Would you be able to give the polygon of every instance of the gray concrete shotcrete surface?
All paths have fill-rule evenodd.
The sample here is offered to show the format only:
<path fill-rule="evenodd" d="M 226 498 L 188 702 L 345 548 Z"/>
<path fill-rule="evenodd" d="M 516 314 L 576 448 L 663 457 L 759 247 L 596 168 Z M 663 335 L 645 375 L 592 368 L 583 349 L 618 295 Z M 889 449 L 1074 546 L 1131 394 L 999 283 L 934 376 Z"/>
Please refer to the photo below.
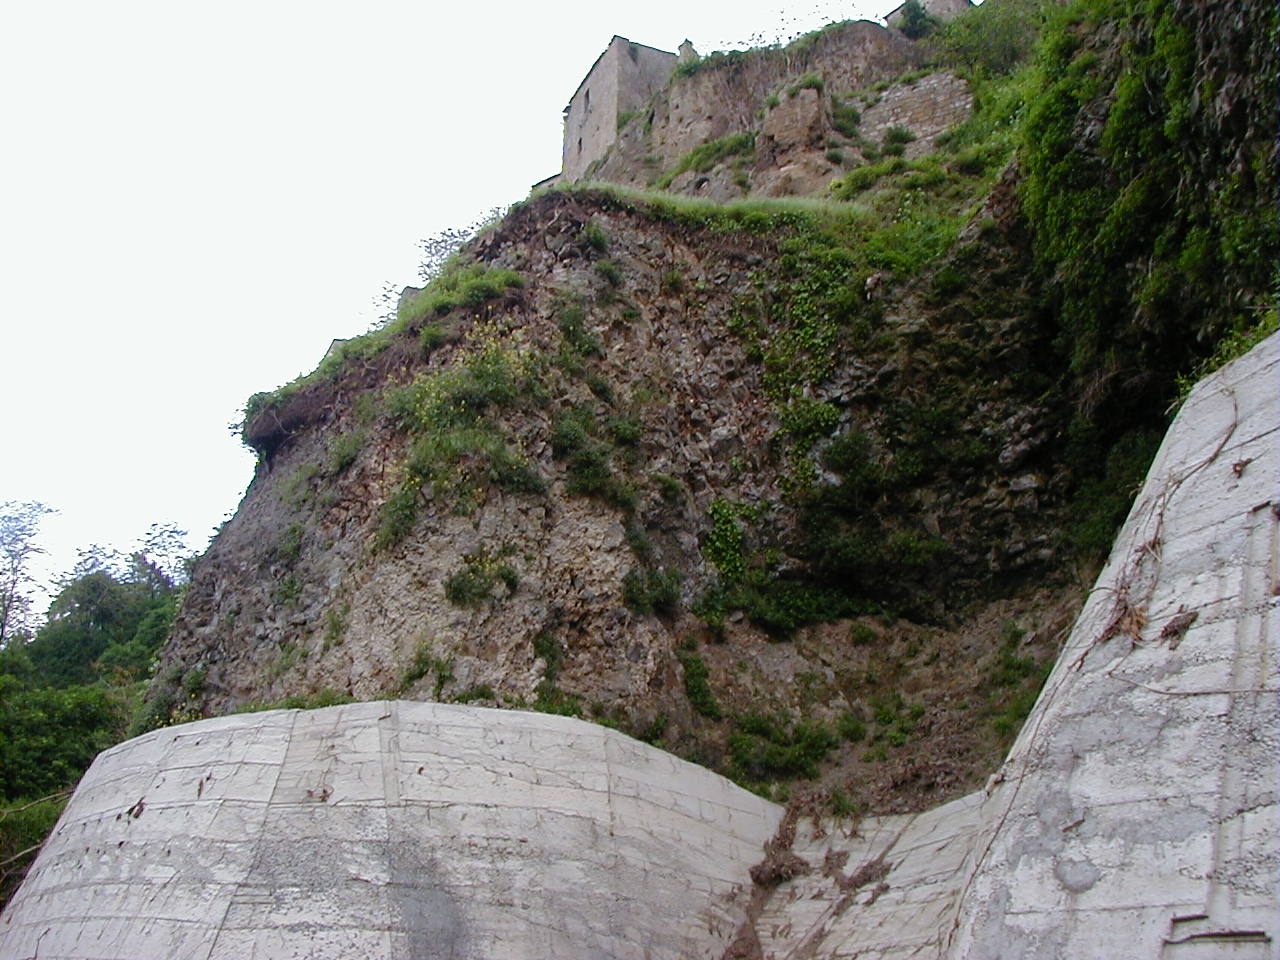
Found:
<path fill-rule="evenodd" d="M 684 957 L 719 955 L 714 946 L 742 921 L 747 873 L 780 820 L 782 810 L 706 770 L 602 727 L 560 717 L 428 703 L 373 702 L 309 711 L 276 711 L 207 720 L 157 731 L 104 752 L 91 768 L 0 926 L 0 956 L 7 958 L 245 958 Z"/>

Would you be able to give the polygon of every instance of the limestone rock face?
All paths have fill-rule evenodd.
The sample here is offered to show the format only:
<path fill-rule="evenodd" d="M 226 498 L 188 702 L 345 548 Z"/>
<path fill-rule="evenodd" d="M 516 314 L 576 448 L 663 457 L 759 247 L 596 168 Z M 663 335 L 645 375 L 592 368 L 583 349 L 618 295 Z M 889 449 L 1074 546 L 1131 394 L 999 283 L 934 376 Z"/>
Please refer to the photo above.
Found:
<path fill-rule="evenodd" d="M 768 111 L 761 129 L 761 135 L 771 150 L 781 152 L 802 148 L 811 148 L 820 146 L 830 123 L 830 111 L 819 90 L 806 87 L 780 100 L 778 106 Z"/>
<path fill-rule="evenodd" d="M 21 890 L 0 919 L 0 959 L 38 956 L 102 960 L 192 960 L 402 958 L 717 958 L 747 913 L 749 871 L 782 818 L 782 810 L 716 775 L 605 728 L 566 718 L 425 703 L 375 702 L 311 711 L 279 711 L 208 720 L 154 732 L 104 752 L 86 775 Z"/>

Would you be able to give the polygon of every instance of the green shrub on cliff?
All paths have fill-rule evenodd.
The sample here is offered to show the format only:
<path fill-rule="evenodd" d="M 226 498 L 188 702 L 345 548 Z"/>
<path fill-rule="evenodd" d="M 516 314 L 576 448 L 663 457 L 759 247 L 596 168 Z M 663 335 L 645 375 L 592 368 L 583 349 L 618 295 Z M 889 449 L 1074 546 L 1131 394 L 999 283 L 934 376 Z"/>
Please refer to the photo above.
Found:
<path fill-rule="evenodd" d="M 459 307 L 476 308 L 512 289 L 522 287 L 525 281 L 519 273 L 506 269 L 490 267 L 484 264 L 472 263 L 442 273 L 430 284 L 405 304 L 398 314 L 399 323 L 409 323 L 428 316 L 440 316 Z"/>
<path fill-rule="evenodd" d="M 706 172 L 726 158 L 735 155 L 749 155 L 754 152 L 756 134 L 751 132 L 728 135 L 700 145 L 681 158 L 673 168 L 659 177 L 653 185 L 658 189 L 666 189 L 677 176 L 687 171 Z"/>

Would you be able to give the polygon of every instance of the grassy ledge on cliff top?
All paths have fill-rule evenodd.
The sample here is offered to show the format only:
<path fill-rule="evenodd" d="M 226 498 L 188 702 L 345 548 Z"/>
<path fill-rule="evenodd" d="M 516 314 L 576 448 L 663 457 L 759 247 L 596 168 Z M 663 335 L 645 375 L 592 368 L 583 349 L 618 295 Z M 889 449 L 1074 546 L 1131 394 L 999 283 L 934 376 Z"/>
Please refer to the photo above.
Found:
<path fill-rule="evenodd" d="M 1004 82 L 1005 60 L 1025 51 L 1030 15 L 1018 2 L 1018 17 L 1004 19 L 1016 25 L 1003 31 L 1018 33 L 993 53 L 983 48 L 982 28 L 959 34 L 943 60 L 959 64 L 988 89 L 974 118 L 953 132 L 940 155 L 915 163 L 894 158 L 874 168 L 859 168 L 833 190 L 831 197 L 752 198 L 721 204 L 661 192 L 636 190 L 608 183 L 581 183 L 552 188 L 693 228 L 722 232 L 739 230 L 759 235 L 777 231 L 826 232 L 853 252 L 869 243 L 870 266 L 914 269 L 953 241 L 962 206 L 973 204 L 989 188 L 993 175 L 1013 150 L 1012 134 L 1023 99 Z M 399 334 L 431 332 L 423 317 L 444 315 L 456 307 L 475 307 L 521 284 L 522 279 L 511 271 L 496 271 L 470 260 L 465 249 L 445 263 L 436 277 L 390 323 L 337 345 L 315 370 L 277 389 L 256 394 L 245 404 L 243 423 L 245 443 L 263 453 L 250 438 L 248 427 L 259 416 L 277 410 L 304 388 L 334 378 L 346 367 L 366 362 L 386 348 Z M 750 149 L 754 137 L 748 134 L 701 146 L 688 157 L 688 168 L 703 169 L 723 156 Z M 681 69 L 689 73 L 731 65 L 741 57 L 713 54 Z M 799 51 L 813 45 L 822 34 L 847 27 L 846 20 L 800 38 L 786 49 Z M 915 208 L 945 206 L 945 215 Z M 869 228 L 877 222 L 882 229 L 875 237 Z"/>

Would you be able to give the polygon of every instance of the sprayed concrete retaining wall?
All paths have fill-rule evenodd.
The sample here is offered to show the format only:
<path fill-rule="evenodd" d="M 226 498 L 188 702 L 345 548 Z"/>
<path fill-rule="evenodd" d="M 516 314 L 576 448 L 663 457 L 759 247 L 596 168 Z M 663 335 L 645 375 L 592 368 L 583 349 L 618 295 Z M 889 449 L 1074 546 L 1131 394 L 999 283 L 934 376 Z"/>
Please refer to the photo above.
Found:
<path fill-rule="evenodd" d="M 783 812 L 715 775 L 608 730 L 567 718 L 421 703 L 376 703 L 215 719 L 162 730 L 106 751 L 93 765 L 0 924 L 0 958 L 145 960 L 149 958 L 479 958 L 720 957 L 731 939 L 761 960 L 944 958 L 951 960 L 1191 960 L 1220 957 L 1280 960 L 1280 660 L 1280 335 L 1198 385 L 1171 428 L 1113 551 L 1021 735 L 987 789 L 923 813 L 845 823 L 801 822 L 791 851 L 801 862 L 793 880 L 751 896 L 748 876 Z"/>
<path fill-rule="evenodd" d="M 607 729 L 569 718 L 426 703 L 375 702 L 308 711 L 277 711 L 215 719 L 164 729 L 107 750 L 91 767 L 0 925 L 0 958 L 120 960 L 242 960 L 412 958 L 718 957 L 744 916 L 748 872 L 779 823 L 781 810 L 710 772 Z"/>
<path fill-rule="evenodd" d="M 1274 337 L 1196 386 L 1164 441 L 1115 547 L 1037 704 L 993 786 L 965 875 L 951 948 L 953 957 L 1275 958 L 1280 955 L 1280 667 L 1276 646 L 1280 624 L 1280 335 Z"/>
<path fill-rule="evenodd" d="M 867 818 L 853 832 L 837 823 L 800 823 L 793 849 L 809 870 L 773 891 L 754 927 L 765 960 L 901 960 L 926 957 L 953 960 L 1280 959 L 1280 674 L 1280 335 L 1196 386 L 1164 441 L 1136 503 L 1023 731 L 986 790 L 917 815 Z"/>

